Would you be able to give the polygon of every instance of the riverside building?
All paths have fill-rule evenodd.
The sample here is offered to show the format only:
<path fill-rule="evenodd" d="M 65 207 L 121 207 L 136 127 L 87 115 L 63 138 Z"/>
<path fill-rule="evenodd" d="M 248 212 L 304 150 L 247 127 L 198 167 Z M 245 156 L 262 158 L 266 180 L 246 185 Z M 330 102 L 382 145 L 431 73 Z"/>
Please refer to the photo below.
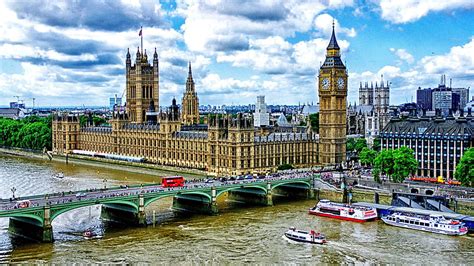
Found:
<path fill-rule="evenodd" d="M 255 125 L 251 115 L 238 114 L 237 116 L 221 115 L 208 115 L 206 124 L 199 124 L 198 100 L 190 64 L 181 111 L 174 98 L 170 107 L 159 111 L 158 56 L 155 49 L 152 64 L 148 62 L 146 51 L 142 54 L 137 50 L 135 65 L 131 66 L 131 59 L 129 51 L 126 58 L 126 111 L 115 110 L 108 126 L 80 126 L 79 117 L 63 113 L 54 115 L 52 128 L 53 152 L 57 154 L 101 154 L 109 157 L 143 161 L 170 166 L 205 170 L 214 175 L 237 175 L 251 173 L 263 173 L 276 170 L 279 165 L 290 164 L 296 167 L 310 167 L 318 164 L 339 163 L 345 159 L 345 121 L 347 86 L 347 71 L 340 58 L 339 50 L 333 28 L 333 33 L 327 51 L 326 61 L 320 71 L 319 91 L 322 102 L 321 112 L 322 122 L 320 128 L 324 150 L 320 151 L 319 135 L 310 131 L 275 127 L 262 129 L 267 123 L 265 106 L 263 97 L 259 99 L 260 113 L 260 122 Z"/>
<path fill-rule="evenodd" d="M 445 118 L 442 117 L 441 110 L 437 109 L 435 117 L 430 118 L 425 115 L 418 117 L 413 115 L 404 120 L 402 120 L 397 117 L 392 118 L 388 124 L 382 131 L 380 135 L 382 149 L 396 149 L 405 146 L 411 148 L 414 152 L 415 159 L 419 162 L 418 171 L 417 175 L 424 176 L 435 177 L 442 176 L 443 178 L 452 179 L 457 165 L 466 150 L 474 146 L 474 119 L 470 108 L 466 116 L 461 109 L 459 117 L 455 118 L 451 113 Z"/>

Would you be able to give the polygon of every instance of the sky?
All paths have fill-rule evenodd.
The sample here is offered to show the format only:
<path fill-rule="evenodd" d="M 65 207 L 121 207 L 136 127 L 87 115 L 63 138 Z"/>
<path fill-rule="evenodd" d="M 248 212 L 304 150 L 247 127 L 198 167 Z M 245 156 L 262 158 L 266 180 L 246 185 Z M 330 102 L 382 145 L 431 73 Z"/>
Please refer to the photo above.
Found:
<path fill-rule="evenodd" d="M 150 57 L 156 47 L 159 57 L 160 85 L 160 105 L 169 105 L 173 96 L 180 101 L 185 89 L 188 62 L 192 63 L 194 80 L 201 105 L 254 104 L 257 95 L 265 95 L 267 104 L 302 104 L 318 102 L 316 84 L 319 66 L 323 62 L 334 20 L 336 34 L 343 58 L 349 73 L 348 102 L 358 102 L 358 90 L 360 82 L 380 82 L 381 78 L 391 86 L 390 103 L 395 104 L 416 100 L 416 88 L 435 87 L 439 84 L 441 75 L 445 74 L 454 87 L 474 87 L 474 1 L 470 0 L 274 0 L 248 1 L 226 0 L 100 0 L 41 1 L 33 0 L 6 0 L 0 3 L 0 105 L 7 105 L 18 97 L 31 107 L 33 97 L 37 106 L 108 106 L 108 97 L 122 96 L 125 86 L 125 58 L 128 47 L 134 61 L 136 50 L 140 44 L 139 29 L 143 26 L 144 46 Z"/>

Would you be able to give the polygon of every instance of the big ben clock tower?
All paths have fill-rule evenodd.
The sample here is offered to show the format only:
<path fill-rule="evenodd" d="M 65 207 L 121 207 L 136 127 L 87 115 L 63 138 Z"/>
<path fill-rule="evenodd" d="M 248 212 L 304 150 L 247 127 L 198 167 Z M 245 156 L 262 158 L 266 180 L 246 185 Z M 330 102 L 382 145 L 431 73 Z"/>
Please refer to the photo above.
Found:
<path fill-rule="evenodd" d="M 333 23 L 333 29 L 331 38 L 327 50 L 325 62 L 320 68 L 319 74 L 318 91 L 319 99 L 320 103 L 319 132 L 320 139 L 319 144 L 319 162 L 322 164 L 337 164 L 345 161 L 346 151 L 346 129 L 347 85 L 348 74 L 346 68 L 343 63 L 340 56 L 340 50 L 335 35 Z"/>

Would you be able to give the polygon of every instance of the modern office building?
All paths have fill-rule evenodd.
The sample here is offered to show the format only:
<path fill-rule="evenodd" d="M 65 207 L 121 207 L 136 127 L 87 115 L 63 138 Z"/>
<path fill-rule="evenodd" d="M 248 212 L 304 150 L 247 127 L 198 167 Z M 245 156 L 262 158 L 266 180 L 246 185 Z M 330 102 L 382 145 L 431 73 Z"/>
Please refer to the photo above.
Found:
<path fill-rule="evenodd" d="M 407 119 L 403 120 L 396 117 L 392 118 L 380 135 L 382 149 L 396 149 L 405 146 L 411 148 L 414 152 L 414 156 L 419 163 L 417 175 L 423 176 L 436 177 L 441 176 L 449 179 L 453 179 L 455 169 L 461 158 L 466 150 L 474 146 L 474 119 L 470 108 L 466 116 L 462 109 L 458 118 L 448 115 L 445 119 L 441 114 L 440 110 L 436 110 L 436 116 L 429 118 L 425 116 L 418 117 L 413 115 Z"/>
<path fill-rule="evenodd" d="M 254 125 L 255 127 L 268 126 L 270 125 L 270 116 L 267 110 L 267 106 L 265 102 L 265 96 L 257 96 L 257 101 L 255 106 L 254 119 Z"/>

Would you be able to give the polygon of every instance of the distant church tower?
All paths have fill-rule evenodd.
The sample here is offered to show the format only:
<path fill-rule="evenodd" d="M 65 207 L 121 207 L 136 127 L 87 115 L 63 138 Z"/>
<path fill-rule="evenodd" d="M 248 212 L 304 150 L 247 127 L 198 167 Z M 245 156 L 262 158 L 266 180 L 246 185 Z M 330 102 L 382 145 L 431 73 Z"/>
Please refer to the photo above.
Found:
<path fill-rule="evenodd" d="M 182 123 L 186 125 L 199 124 L 199 102 L 195 88 L 195 84 L 193 80 L 191 67 L 191 63 L 189 63 L 188 77 L 186 83 L 186 90 L 183 96 L 182 103 L 182 111 L 181 113 Z"/>
<path fill-rule="evenodd" d="M 348 76 L 346 68 L 343 63 L 340 56 L 340 50 L 335 35 L 333 23 L 333 29 L 331 38 L 327 50 L 325 62 L 320 68 L 319 75 L 319 86 L 318 91 L 319 95 L 320 107 L 319 136 L 320 136 L 319 153 L 319 162 L 323 164 L 333 164 L 345 162 L 346 150 L 346 120 L 347 98 L 347 84 Z"/>
<path fill-rule="evenodd" d="M 155 47 L 152 66 L 148 61 L 146 51 L 141 54 L 139 49 L 137 49 L 135 66 L 131 64 L 131 59 L 129 51 L 127 51 L 126 62 L 126 109 L 128 116 L 132 123 L 142 123 L 146 122 L 146 110 L 150 107 L 150 103 L 155 106 L 154 110 L 159 110 L 159 80 L 158 57 Z"/>

